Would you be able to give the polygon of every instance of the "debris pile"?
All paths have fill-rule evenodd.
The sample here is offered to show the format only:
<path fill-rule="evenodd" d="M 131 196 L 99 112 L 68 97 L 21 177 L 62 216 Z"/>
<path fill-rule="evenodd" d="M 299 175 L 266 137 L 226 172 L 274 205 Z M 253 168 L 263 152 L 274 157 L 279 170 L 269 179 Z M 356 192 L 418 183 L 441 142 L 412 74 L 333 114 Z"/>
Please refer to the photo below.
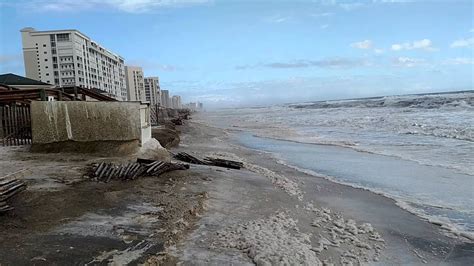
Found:
<path fill-rule="evenodd" d="M 0 177 L 0 213 L 6 212 L 11 210 L 14 208 L 7 204 L 7 200 L 22 191 L 26 188 L 26 184 L 21 180 L 13 177 L 10 175 L 11 176 Z"/>
<path fill-rule="evenodd" d="M 160 161 L 141 159 L 137 159 L 137 162 L 128 163 L 124 164 L 118 164 L 102 162 L 102 163 L 93 165 L 90 176 L 93 179 L 97 181 L 108 182 L 115 179 L 120 180 L 133 180 L 139 177 L 148 176 L 158 176 L 164 173 L 176 170 L 182 170 L 189 169 L 189 165 L 177 163 L 172 163 Z"/>
<path fill-rule="evenodd" d="M 183 121 L 182 118 L 178 117 L 179 118 L 174 118 L 170 120 L 174 125 L 183 125 Z"/>
<path fill-rule="evenodd" d="M 235 161 L 217 158 L 207 157 L 202 160 L 195 157 L 184 152 L 181 152 L 173 156 L 175 159 L 186 162 L 195 164 L 208 165 L 216 166 L 234 169 L 240 169 L 245 165 L 241 162 Z"/>

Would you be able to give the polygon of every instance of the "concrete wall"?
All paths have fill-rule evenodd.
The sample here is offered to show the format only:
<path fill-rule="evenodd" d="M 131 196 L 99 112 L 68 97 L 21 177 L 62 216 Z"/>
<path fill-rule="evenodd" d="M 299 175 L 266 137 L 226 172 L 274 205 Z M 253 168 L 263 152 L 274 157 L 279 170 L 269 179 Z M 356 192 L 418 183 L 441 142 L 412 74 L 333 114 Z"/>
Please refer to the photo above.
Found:
<path fill-rule="evenodd" d="M 151 127 L 148 119 L 142 116 L 149 114 L 149 110 L 147 106 L 143 106 L 137 102 L 104 102 L 62 101 L 44 102 L 36 101 L 31 103 L 32 135 L 32 144 L 45 144 L 69 141 L 80 142 L 113 141 L 123 142 L 128 141 L 137 141 L 142 144 L 147 141 L 151 135 Z"/>

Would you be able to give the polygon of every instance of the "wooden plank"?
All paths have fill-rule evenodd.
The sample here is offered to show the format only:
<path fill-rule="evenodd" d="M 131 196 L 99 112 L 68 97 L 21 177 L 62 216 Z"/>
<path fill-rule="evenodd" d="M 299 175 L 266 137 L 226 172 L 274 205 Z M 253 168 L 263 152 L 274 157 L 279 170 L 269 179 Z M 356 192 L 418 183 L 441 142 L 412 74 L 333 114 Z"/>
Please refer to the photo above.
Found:
<path fill-rule="evenodd" d="M 2 138 L 2 145 L 5 146 L 5 138 L 4 121 L 3 115 L 4 111 L 4 107 L 2 106 L 0 106 L 0 127 L 1 133 L 0 131 Z"/>

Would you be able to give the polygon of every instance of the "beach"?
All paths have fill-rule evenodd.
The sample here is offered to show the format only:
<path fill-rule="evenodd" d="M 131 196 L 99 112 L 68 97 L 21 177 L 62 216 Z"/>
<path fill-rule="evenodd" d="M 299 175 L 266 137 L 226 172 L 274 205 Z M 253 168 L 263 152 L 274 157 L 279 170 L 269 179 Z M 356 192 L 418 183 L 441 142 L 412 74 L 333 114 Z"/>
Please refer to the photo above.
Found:
<path fill-rule="evenodd" d="M 12 201 L 15 210 L 2 218 L 0 256 L 2 264 L 57 264 L 78 263 L 82 264 L 209 265 L 278 265 L 282 264 L 323 265 L 407 265 L 471 265 L 474 260 L 473 242 L 463 236 L 454 236 L 442 227 L 399 207 L 396 201 L 380 194 L 331 181 L 326 177 L 304 172 L 284 163 L 273 153 L 248 147 L 242 144 L 241 137 L 250 133 L 240 130 L 211 126 L 208 113 L 197 113 L 174 131 L 166 131 L 166 138 L 175 143 L 176 138 L 169 134 L 180 134 L 181 143 L 176 147 L 170 147 L 171 153 L 185 152 L 200 158 L 208 156 L 240 161 L 245 164 L 241 170 L 204 165 L 191 164 L 189 170 L 169 172 L 157 177 L 146 177 L 127 182 L 115 181 L 108 183 L 90 182 L 84 175 L 87 166 L 99 160 L 118 162 L 134 160 L 135 156 L 103 157 L 92 155 L 30 153 L 27 148 L 2 148 L 1 174 L 22 171 L 29 188 Z"/>
<path fill-rule="evenodd" d="M 247 239 L 248 243 L 239 245 L 243 250 L 227 247 L 225 242 L 215 242 L 216 234 L 228 228 L 233 231 L 244 223 L 244 228 L 249 228 L 248 221 L 268 218 L 278 212 L 284 212 L 296 222 L 296 231 L 310 235 L 308 245 L 317 249 L 323 243 L 324 248 L 315 254 L 321 263 L 345 263 L 347 259 L 354 263 L 387 265 L 388 264 L 433 264 L 464 265 L 473 264 L 473 243 L 467 240 L 448 236 L 437 226 L 397 206 L 394 200 L 365 190 L 331 182 L 325 178 L 307 174 L 279 163 L 277 159 L 269 153 L 243 147 L 232 141 L 239 132 L 219 129 L 199 123 L 191 123 L 183 132 L 182 149 L 199 154 L 218 154 L 246 161 L 248 166 L 245 172 L 226 171 L 207 185 L 209 192 L 209 199 L 207 210 L 197 224 L 197 228 L 177 250 L 177 257 L 188 265 L 216 265 L 231 262 L 238 264 L 252 264 L 252 248 L 260 250 L 252 239 Z M 363 238 L 337 246 L 331 239 L 335 220 L 342 218 L 346 224 L 340 228 L 351 228 L 346 222 L 359 224 L 370 223 L 380 236 L 378 241 Z M 333 215 L 329 221 L 322 219 L 320 213 L 325 211 Z M 261 256 L 267 259 L 271 258 L 270 251 L 263 249 Z M 274 240 L 263 237 L 259 240 L 264 241 L 271 248 Z M 321 239 L 331 240 L 326 246 Z M 246 235 L 245 230 L 236 230 L 241 234 Z M 198 120 L 205 121 L 204 113 Z M 314 221 L 321 224 L 312 227 Z M 369 244 L 369 248 L 360 243 Z M 304 257 L 309 261 L 312 257 Z"/>

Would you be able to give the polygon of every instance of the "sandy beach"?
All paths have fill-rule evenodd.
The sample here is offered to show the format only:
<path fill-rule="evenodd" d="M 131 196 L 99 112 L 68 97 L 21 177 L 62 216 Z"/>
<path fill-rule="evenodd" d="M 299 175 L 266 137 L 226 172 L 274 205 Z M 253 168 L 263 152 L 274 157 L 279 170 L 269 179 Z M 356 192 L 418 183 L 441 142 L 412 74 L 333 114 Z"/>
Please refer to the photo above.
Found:
<path fill-rule="evenodd" d="M 184 128 L 181 149 L 198 154 L 216 154 L 246 161 L 246 170 L 221 172 L 221 177 L 215 179 L 207 185 L 209 189 L 209 200 L 206 211 L 198 223 L 197 228 L 187 239 L 177 253 L 180 259 L 187 264 L 220 264 L 227 261 L 238 263 L 248 263 L 257 262 L 254 257 L 262 257 L 274 264 L 273 257 L 280 253 L 277 247 L 259 247 L 265 243 L 269 245 L 276 245 L 274 239 L 263 236 L 257 241 L 251 237 L 238 244 L 232 243 L 238 237 L 233 234 L 245 235 L 250 233 L 238 227 L 251 228 L 247 221 L 255 221 L 259 224 L 265 224 L 261 219 L 271 219 L 275 213 L 283 212 L 296 223 L 287 230 L 309 235 L 306 243 L 310 250 L 316 250 L 316 255 L 320 262 L 327 263 L 343 264 L 349 261 L 354 263 L 389 264 L 448 264 L 467 265 L 473 262 L 473 244 L 453 238 L 445 236 L 438 226 L 432 224 L 398 207 L 393 200 L 364 190 L 334 183 L 323 178 L 305 174 L 294 169 L 280 164 L 270 154 L 248 149 L 231 142 L 233 132 L 209 127 L 199 123 L 191 123 L 188 127 Z M 362 234 L 349 234 L 358 237 L 356 241 L 344 239 L 344 233 L 335 229 L 340 228 L 348 230 L 353 222 L 360 231 L 362 225 L 369 222 L 381 238 L 375 240 Z M 304 244 L 288 257 L 304 256 L 298 263 L 311 260 L 311 256 L 301 255 L 304 249 Z M 215 237 L 223 230 L 229 230 L 233 232 L 230 237 L 224 232 L 224 240 L 220 242 Z M 330 215 L 326 220 L 321 213 Z M 334 245 L 338 240 L 342 241 L 340 245 Z M 253 255 L 253 249 L 260 251 Z M 331 238 L 335 231 L 337 237 Z M 275 250 L 273 254 L 267 248 Z M 338 222 L 346 223 L 338 226 Z M 284 238 L 289 236 L 283 233 Z"/>
<path fill-rule="evenodd" d="M 63 264 L 72 262 L 83 264 L 132 264 L 143 263 L 151 265 L 277 265 L 281 264 L 322 265 L 401 265 L 468 265 L 474 262 L 473 244 L 465 240 L 446 236 L 440 228 L 398 207 L 393 200 L 371 192 L 335 183 L 323 178 L 307 174 L 281 164 L 271 154 L 243 147 L 234 141 L 237 132 L 211 127 L 202 123 L 206 117 L 197 115 L 196 123 L 191 120 L 179 127 L 181 142 L 179 146 L 170 150 L 174 153 L 184 151 L 199 157 L 212 156 L 244 162 L 244 169 L 238 170 L 192 164 L 188 171 L 175 171 L 156 178 L 144 178 L 127 183 L 113 182 L 107 184 L 84 181 L 83 168 L 100 158 L 92 156 L 31 154 L 23 148 L 2 153 L 2 172 L 20 170 L 28 166 L 30 173 L 25 175 L 31 187 L 13 202 L 16 208 L 12 214 L 3 217 L 0 225 L 2 230 L 0 254 L 2 264 Z M 111 161 L 129 160 L 133 157 L 107 158 Z"/>

